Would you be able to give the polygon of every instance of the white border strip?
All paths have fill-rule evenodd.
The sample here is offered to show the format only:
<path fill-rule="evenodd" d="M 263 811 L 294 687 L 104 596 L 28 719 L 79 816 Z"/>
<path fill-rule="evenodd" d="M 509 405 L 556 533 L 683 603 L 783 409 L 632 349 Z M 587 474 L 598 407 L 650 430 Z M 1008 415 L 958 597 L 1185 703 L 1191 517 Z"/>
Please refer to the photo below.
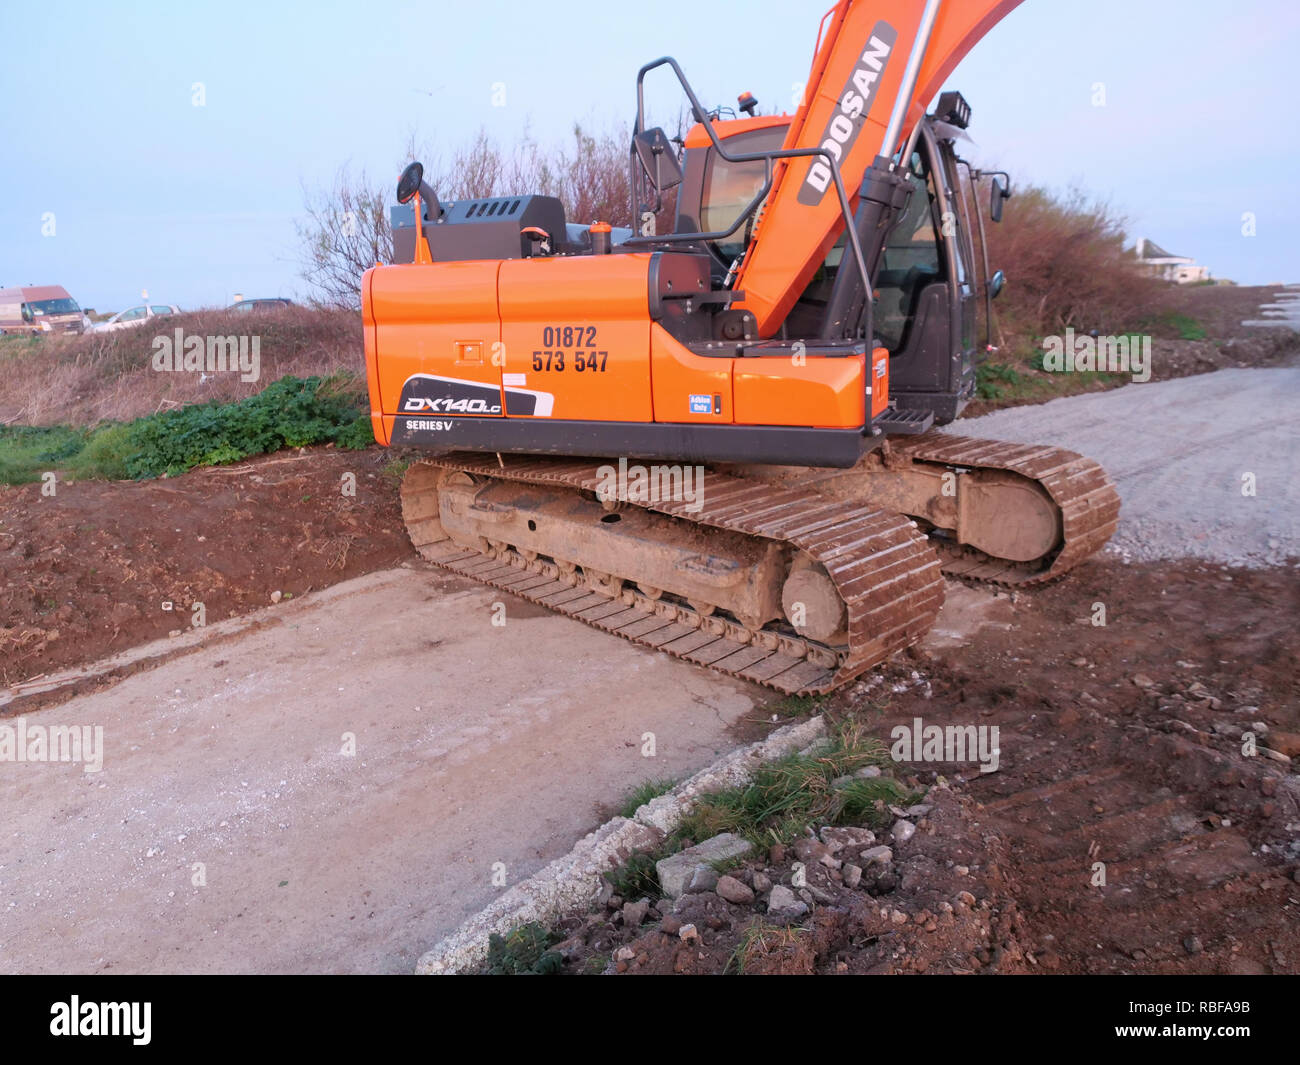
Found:
<path fill-rule="evenodd" d="M 504 935 L 519 925 L 536 921 L 548 926 L 573 913 L 586 912 L 601 889 L 603 873 L 626 860 L 634 851 L 653 848 L 677 825 L 699 796 L 746 783 L 758 766 L 803 749 L 827 733 L 823 719 L 819 716 L 776 730 L 767 739 L 736 750 L 638 809 L 633 819 L 617 817 L 578 842 L 572 851 L 510 889 L 419 958 L 415 972 L 422 975 L 452 974 L 480 967 L 487 957 L 489 936 L 493 933 Z"/>

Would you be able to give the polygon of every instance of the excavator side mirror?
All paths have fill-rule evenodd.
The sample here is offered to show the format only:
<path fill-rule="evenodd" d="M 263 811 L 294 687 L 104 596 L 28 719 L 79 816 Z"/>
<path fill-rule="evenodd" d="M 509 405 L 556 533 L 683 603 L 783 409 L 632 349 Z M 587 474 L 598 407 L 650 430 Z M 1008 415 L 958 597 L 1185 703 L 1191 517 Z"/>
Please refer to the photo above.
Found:
<path fill-rule="evenodd" d="M 423 165 L 417 161 L 408 165 L 400 176 L 397 188 L 397 199 L 400 204 L 407 204 L 418 195 L 426 206 L 428 216 L 435 221 L 439 219 L 442 213 L 441 205 L 434 190 L 423 179 Z"/>
<path fill-rule="evenodd" d="M 1003 216 L 1003 206 L 1005 202 L 1011 195 L 1009 188 L 1003 178 L 995 176 L 991 181 L 990 213 L 992 220 L 996 223 L 1000 223 Z"/>
<path fill-rule="evenodd" d="M 1006 280 L 1004 272 L 999 269 L 988 279 L 987 283 L 988 287 L 989 299 L 996 299 L 1005 286 Z"/>
<path fill-rule="evenodd" d="M 423 165 L 417 161 L 408 165 L 401 174 L 397 188 L 397 199 L 400 204 L 407 204 L 419 190 L 423 180 Z"/>
<path fill-rule="evenodd" d="M 637 134 L 633 137 L 633 147 L 642 167 L 655 189 L 661 193 L 682 184 L 683 175 L 672 145 L 661 128 L 657 127 Z"/>

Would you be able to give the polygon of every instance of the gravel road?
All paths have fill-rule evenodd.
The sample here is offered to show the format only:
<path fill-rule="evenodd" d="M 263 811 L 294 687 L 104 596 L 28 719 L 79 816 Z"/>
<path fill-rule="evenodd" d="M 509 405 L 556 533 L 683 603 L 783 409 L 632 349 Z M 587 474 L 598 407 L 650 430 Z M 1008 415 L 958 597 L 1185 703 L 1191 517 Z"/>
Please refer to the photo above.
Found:
<path fill-rule="evenodd" d="M 1027 443 L 1055 443 L 1100 461 L 1116 483 L 1123 500 L 1120 528 L 1107 549 L 1132 562 L 1193 556 L 1234 565 L 1275 565 L 1300 554 L 1300 366 L 1276 368 L 1241 368 L 1059 399 L 1037 406 L 1011 408 L 953 424 L 951 431 L 965 435 Z"/>

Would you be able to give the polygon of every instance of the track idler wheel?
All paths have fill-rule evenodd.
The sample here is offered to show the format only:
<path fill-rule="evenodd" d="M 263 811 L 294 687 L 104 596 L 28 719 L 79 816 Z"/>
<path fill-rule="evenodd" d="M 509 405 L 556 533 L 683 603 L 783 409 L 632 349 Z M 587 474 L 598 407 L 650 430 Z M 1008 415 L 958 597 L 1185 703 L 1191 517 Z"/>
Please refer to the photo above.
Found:
<path fill-rule="evenodd" d="M 782 587 L 782 607 L 787 620 L 800 635 L 824 643 L 842 642 L 847 638 L 845 605 L 833 581 L 822 566 L 804 556 L 795 561 Z"/>

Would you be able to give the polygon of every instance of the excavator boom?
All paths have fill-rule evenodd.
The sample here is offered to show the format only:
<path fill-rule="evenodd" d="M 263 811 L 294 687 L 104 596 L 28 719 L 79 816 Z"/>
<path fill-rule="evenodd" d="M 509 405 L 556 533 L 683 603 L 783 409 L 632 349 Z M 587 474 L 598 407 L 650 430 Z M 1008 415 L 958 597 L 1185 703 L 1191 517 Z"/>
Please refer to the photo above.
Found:
<path fill-rule="evenodd" d="M 925 106 L 967 51 L 1022 0 L 841 0 L 827 15 L 802 103 L 795 114 L 783 150 L 824 148 L 838 160 L 842 182 L 852 198 L 877 155 L 891 156 L 900 148 L 899 137 L 909 131 L 924 112 Z M 733 287 L 746 295 L 741 305 L 755 316 L 759 336 L 773 336 L 845 227 L 825 156 L 777 161 L 772 189 Z"/>

